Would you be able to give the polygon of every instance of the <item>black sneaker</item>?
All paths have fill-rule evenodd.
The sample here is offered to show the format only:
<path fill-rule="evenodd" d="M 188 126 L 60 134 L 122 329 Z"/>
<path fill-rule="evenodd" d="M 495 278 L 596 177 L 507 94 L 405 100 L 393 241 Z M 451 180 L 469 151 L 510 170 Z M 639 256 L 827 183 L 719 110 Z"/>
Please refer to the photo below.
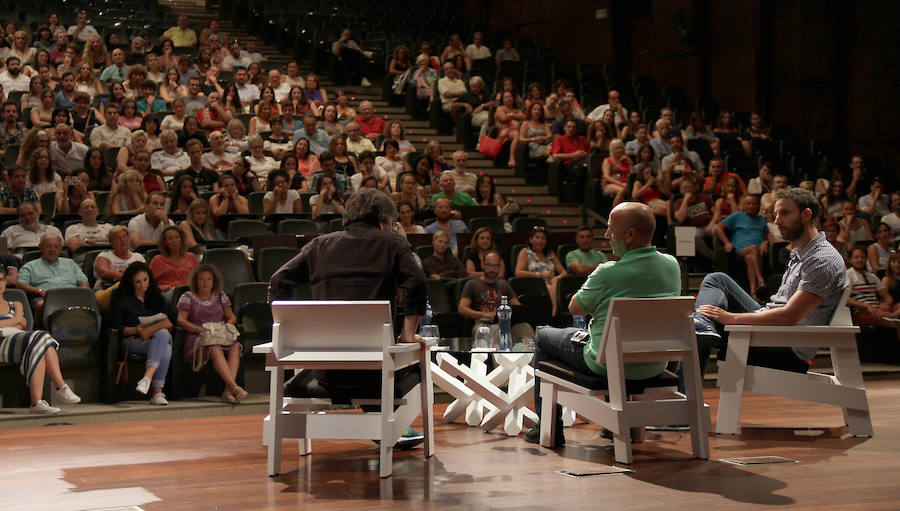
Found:
<path fill-rule="evenodd" d="M 693 317 L 696 335 L 700 336 L 702 335 L 721 339 L 721 336 L 717 330 L 714 322 L 710 319 L 700 313 L 694 312 Z"/>
<path fill-rule="evenodd" d="M 401 450 L 409 450 L 423 443 L 424 441 L 424 433 L 420 431 L 411 428 L 407 428 L 406 432 L 401 437 L 394 446 L 394 449 Z"/>
<path fill-rule="evenodd" d="M 524 434 L 524 439 L 526 443 L 536 444 L 540 444 L 540 424 L 526 430 Z M 558 448 L 564 446 L 565 442 L 565 439 L 563 431 L 563 425 L 561 422 L 557 425 L 557 429 L 553 445 L 549 448 Z"/>
<path fill-rule="evenodd" d="M 690 429 L 690 425 L 649 425 L 644 428 L 651 431 L 686 431 Z"/>

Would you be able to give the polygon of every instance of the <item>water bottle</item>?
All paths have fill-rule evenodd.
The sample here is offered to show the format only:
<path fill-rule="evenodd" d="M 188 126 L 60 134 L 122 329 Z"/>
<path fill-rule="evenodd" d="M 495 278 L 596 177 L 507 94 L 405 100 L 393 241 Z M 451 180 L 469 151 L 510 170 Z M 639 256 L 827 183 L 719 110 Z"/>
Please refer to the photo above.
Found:
<path fill-rule="evenodd" d="M 421 327 L 433 324 L 433 310 L 429 300 L 428 302 L 427 300 L 426 305 L 425 313 L 419 324 L 420 328 L 420 336 L 421 334 Z"/>
<path fill-rule="evenodd" d="M 573 327 L 582 330 L 587 330 L 587 319 L 586 315 L 573 315 Z"/>
<path fill-rule="evenodd" d="M 498 351 L 512 351 L 513 341 L 511 331 L 511 322 L 512 310 L 508 303 L 508 299 L 507 296 L 501 296 L 501 304 L 497 310 L 497 315 L 499 322 L 499 336 Z"/>

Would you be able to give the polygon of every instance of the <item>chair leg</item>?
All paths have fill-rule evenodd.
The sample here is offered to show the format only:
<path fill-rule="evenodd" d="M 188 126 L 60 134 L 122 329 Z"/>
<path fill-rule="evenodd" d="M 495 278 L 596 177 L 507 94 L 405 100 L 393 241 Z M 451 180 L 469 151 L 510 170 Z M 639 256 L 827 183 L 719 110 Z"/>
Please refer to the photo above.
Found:
<path fill-rule="evenodd" d="M 557 425 L 556 414 L 556 406 L 558 389 L 553 383 L 542 381 L 540 392 L 542 402 L 541 411 L 540 442 L 543 447 L 552 447 L 557 434 L 555 430 Z"/>
<path fill-rule="evenodd" d="M 394 440 L 394 427 L 395 423 L 394 418 L 393 402 L 394 386 L 394 372 L 386 368 L 382 368 L 382 383 L 380 419 L 381 424 L 379 452 L 379 462 L 380 478 L 390 477 L 392 473 L 392 455 Z"/>
<path fill-rule="evenodd" d="M 716 432 L 720 434 L 736 434 L 738 428 L 742 398 L 744 387 L 750 340 L 750 333 L 735 333 L 730 336 L 728 344 L 726 362 L 721 366 L 717 383 L 721 390 L 717 418 Z"/>
<path fill-rule="evenodd" d="M 434 441 L 433 386 L 431 374 L 430 350 L 424 350 L 420 359 L 420 367 L 421 379 L 420 388 L 422 401 L 423 429 L 425 437 L 425 442 L 424 449 L 426 458 L 432 456 L 434 452 Z"/>
<path fill-rule="evenodd" d="M 851 434 L 855 436 L 873 436 L 873 431 L 865 391 L 857 348 L 831 348 L 832 362 L 836 377 L 843 386 L 859 389 L 863 392 L 863 398 L 866 402 L 866 409 L 857 409 L 842 407 L 843 417 L 850 430 Z"/>
<path fill-rule="evenodd" d="M 709 459 L 709 445 L 707 433 L 707 427 L 709 420 L 709 412 L 704 403 L 698 361 L 694 356 L 689 360 L 683 360 L 682 364 L 685 386 L 686 406 L 690 407 L 690 429 L 693 455 L 700 459 Z"/>
<path fill-rule="evenodd" d="M 633 454 L 631 442 L 631 428 L 623 427 L 621 434 L 617 433 L 613 433 L 613 441 L 615 460 L 620 463 L 627 464 L 633 464 Z"/>
<path fill-rule="evenodd" d="M 282 442 L 282 422 L 281 418 L 283 405 L 283 397 L 284 369 L 280 366 L 276 366 L 267 368 L 270 372 L 270 404 L 269 417 L 270 421 L 269 438 L 264 441 L 268 446 L 267 463 L 267 472 L 269 476 L 279 475 L 281 468 Z"/>
<path fill-rule="evenodd" d="M 311 439 L 307 438 L 299 438 L 298 441 L 298 448 L 300 456 L 308 456 L 311 452 Z"/>

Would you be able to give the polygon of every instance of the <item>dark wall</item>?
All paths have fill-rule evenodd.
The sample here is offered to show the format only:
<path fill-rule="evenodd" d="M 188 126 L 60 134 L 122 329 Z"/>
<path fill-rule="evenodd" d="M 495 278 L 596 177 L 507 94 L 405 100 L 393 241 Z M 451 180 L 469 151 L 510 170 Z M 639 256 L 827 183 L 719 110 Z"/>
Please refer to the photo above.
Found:
<path fill-rule="evenodd" d="M 841 153 L 861 152 L 881 159 L 887 172 L 900 168 L 898 119 L 900 88 L 897 69 L 900 46 L 896 20 L 900 18 L 900 2 L 816 0 L 756 0 L 738 1 L 694 0 L 615 0 L 591 2 L 550 2 L 534 0 L 463 0 L 463 9 L 473 20 L 486 22 L 496 29 L 512 30 L 558 49 L 563 58 L 573 62 L 615 63 L 630 74 L 651 74 L 659 85 L 682 85 L 693 98 L 708 94 L 723 108 L 740 111 L 760 111 L 770 123 L 790 125 L 798 137 L 833 141 Z M 600 8 L 610 9 L 608 18 L 597 21 L 593 13 Z M 681 9 L 681 23 L 676 23 L 676 10 Z"/>

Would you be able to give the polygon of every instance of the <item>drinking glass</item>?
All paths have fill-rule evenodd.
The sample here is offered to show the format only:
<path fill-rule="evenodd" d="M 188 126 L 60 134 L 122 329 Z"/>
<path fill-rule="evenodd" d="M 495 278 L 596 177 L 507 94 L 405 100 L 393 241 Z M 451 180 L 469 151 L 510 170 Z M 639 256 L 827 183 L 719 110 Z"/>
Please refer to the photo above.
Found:
<path fill-rule="evenodd" d="M 439 329 L 437 325 L 425 325 L 420 328 L 421 332 L 420 334 L 430 345 L 436 345 L 440 338 Z"/>

